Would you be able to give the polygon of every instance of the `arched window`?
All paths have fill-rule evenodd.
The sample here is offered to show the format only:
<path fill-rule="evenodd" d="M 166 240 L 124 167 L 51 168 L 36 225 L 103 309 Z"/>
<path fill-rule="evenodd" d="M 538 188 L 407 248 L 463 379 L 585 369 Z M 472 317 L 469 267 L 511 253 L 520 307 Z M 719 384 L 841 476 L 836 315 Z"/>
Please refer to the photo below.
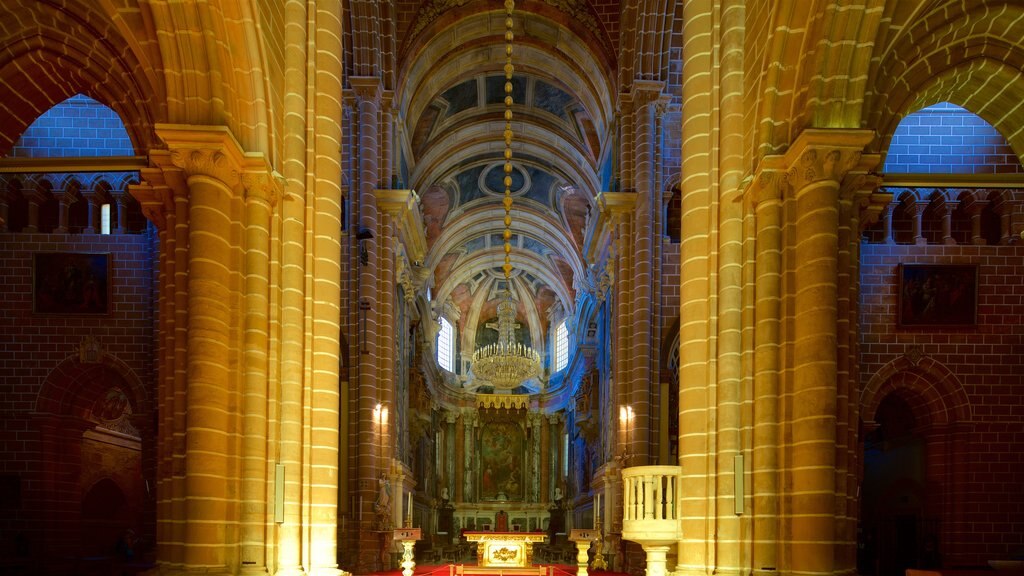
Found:
<path fill-rule="evenodd" d="M 453 363 L 454 355 L 454 330 L 452 325 L 445 317 L 440 317 L 440 329 L 437 339 L 437 360 L 440 367 L 445 370 L 450 372 L 454 372 L 454 367 Z"/>
<path fill-rule="evenodd" d="M 560 371 L 566 367 L 568 359 L 568 336 L 567 321 L 563 320 L 555 327 L 554 344 L 554 355 L 555 363 L 554 372 Z"/>

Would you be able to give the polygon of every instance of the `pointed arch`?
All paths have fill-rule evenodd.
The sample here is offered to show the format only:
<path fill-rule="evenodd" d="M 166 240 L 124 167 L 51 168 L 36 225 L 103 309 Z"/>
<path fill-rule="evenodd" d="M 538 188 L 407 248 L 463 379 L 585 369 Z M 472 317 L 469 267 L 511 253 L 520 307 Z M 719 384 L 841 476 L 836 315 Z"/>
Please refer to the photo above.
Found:
<path fill-rule="evenodd" d="M 971 405 L 960 380 L 944 365 L 929 356 L 920 356 L 917 351 L 892 360 L 871 377 L 860 396 L 861 418 L 866 422 L 873 422 L 881 401 L 892 392 L 914 400 L 913 404 L 924 408 L 931 424 L 941 425 L 971 421 Z"/>

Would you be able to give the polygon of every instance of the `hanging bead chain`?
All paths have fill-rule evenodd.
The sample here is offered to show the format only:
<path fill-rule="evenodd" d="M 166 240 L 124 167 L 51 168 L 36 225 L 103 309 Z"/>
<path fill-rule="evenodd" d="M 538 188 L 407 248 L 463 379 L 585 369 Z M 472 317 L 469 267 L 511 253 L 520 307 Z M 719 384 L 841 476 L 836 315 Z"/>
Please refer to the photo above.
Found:
<path fill-rule="evenodd" d="M 504 222 L 505 228 L 503 234 L 505 255 L 503 269 L 506 282 L 509 283 L 512 268 L 511 263 L 511 218 L 512 198 L 511 194 L 512 178 L 512 140 L 513 136 L 512 127 L 512 77 L 514 69 L 512 63 L 513 19 L 514 0 L 505 0 L 506 17 L 505 21 L 506 27 L 505 37 L 506 43 L 506 59 L 504 67 L 505 77 L 505 108 L 504 117 L 505 121 L 504 138 L 505 147 L 504 152 L 504 193 L 503 204 L 505 212 Z"/>

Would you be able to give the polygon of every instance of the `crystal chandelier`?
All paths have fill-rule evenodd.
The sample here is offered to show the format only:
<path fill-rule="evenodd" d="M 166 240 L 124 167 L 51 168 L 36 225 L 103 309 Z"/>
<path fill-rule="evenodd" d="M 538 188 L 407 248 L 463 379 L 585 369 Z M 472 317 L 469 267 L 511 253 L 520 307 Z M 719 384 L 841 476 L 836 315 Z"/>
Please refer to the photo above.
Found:
<path fill-rule="evenodd" d="M 499 390 L 511 390 L 540 374 L 540 355 L 530 347 L 515 341 L 515 306 L 511 292 L 511 216 L 512 198 L 511 194 L 512 178 L 512 80 L 513 67 L 512 60 L 513 19 L 514 0 L 505 0 L 506 18 L 506 61 L 504 67 L 505 81 L 504 176 L 504 192 L 503 205 L 505 213 L 503 238 L 505 251 L 503 270 L 507 288 L 502 301 L 498 306 L 498 342 L 478 348 L 472 356 L 472 371 L 476 377 L 489 383 Z"/>

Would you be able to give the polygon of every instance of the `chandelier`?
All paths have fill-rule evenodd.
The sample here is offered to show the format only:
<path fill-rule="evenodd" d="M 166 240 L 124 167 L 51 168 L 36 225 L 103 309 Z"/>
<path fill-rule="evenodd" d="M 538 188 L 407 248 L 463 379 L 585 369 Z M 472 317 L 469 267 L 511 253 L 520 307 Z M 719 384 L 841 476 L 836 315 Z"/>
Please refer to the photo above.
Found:
<path fill-rule="evenodd" d="M 528 346 L 515 341 L 515 306 L 511 291 L 511 253 L 512 161 L 512 74 L 514 69 L 512 63 L 513 19 L 514 0 L 505 0 L 506 20 L 505 79 L 504 146 L 504 230 L 503 234 L 505 255 L 503 269 L 506 285 L 503 299 L 498 306 L 498 339 L 496 343 L 483 346 L 475 351 L 472 357 L 472 370 L 475 376 L 501 390 L 510 390 L 540 374 L 540 355 Z"/>

